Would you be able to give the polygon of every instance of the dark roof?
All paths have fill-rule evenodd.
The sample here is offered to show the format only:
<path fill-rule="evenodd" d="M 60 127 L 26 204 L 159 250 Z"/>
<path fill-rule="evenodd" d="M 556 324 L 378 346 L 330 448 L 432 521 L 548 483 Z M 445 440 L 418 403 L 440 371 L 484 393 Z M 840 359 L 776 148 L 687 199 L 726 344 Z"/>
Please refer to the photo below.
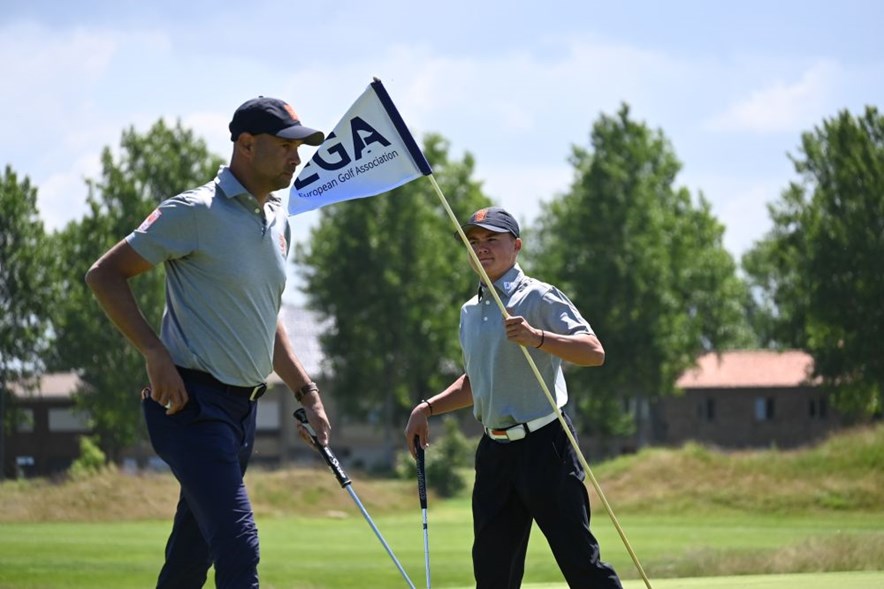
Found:
<path fill-rule="evenodd" d="M 676 385 L 683 389 L 714 388 L 751 388 L 796 387 L 810 385 L 813 360 L 809 354 L 798 350 L 791 350 L 779 352 L 770 350 L 740 350 L 718 353 L 708 353 L 700 357 L 695 368 L 687 370 L 678 380 Z"/>

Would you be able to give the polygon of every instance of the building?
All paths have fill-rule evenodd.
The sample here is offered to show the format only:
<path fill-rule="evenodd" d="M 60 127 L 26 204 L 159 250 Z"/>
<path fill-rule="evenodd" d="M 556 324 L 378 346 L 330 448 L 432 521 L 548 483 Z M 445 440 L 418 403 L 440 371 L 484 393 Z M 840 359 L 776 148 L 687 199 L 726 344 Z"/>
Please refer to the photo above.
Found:
<path fill-rule="evenodd" d="M 666 445 L 678 445 L 691 440 L 726 448 L 755 448 L 770 447 L 791 448 L 819 440 L 843 425 L 842 417 L 831 405 L 828 394 L 812 378 L 813 360 L 806 352 L 794 350 L 780 352 L 769 350 L 741 350 L 707 354 L 699 358 L 696 367 L 685 372 L 675 384 L 684 394 L 662 400 L 662 429 Z"/>
<path fill-rule="evenodd" d="M 6 476 L 25 476 L 46 475 L 66 470 L 79 454 L 79 437 L 89 433 L 88 416 L 75 411 L 71 395 L 83 384 L 75 373 L 45 374 L 40 378 L 33 391 L 27 390 L 18 383 L 12 384 L 10 388 L 15 402 L 6 411 L 13 411 L 16 417 L 16 425 L 6 436 L 3 469 Z"/>

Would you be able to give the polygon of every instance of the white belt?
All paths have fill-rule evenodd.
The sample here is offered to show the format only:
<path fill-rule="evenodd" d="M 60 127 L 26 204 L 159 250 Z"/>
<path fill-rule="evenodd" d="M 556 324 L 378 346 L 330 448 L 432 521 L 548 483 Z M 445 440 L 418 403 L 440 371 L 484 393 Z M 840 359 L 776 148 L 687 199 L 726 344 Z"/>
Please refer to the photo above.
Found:
<path fill-rule="evenodd" d="M 536 431 L 557 419 L 557 413 L 555 411 L 547 415 L 530 421 L 525 423 L 521 423 L 504 429 L 497 429 L 485 428 L 485 433 L 492 439 L 498 441 L 515 441 L 525 438 L 527 434 Z"/>

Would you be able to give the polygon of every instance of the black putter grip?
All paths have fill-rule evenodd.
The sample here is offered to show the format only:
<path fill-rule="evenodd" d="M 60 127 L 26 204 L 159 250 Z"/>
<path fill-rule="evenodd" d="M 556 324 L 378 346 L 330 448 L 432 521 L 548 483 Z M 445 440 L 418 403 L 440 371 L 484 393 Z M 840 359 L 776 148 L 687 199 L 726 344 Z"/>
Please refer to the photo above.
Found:
<path fill-rule="evenodd" d="M 419 442 L 418 436 L 414 436 L 414 446 L 416 451 L 417 467 L 417 478 L 420 504 L 422 509 L 427 509 L 427 497 L 425 471 L 425 453 Z"/>
<path fill-rule="evenodd" d="M 294 416 L 305 428 L 312 439 L 314 445 L 322 455 L 329 468 L 335 476 L 342 487 L 352 483 L 340 465 L 339 461 L 327 446 L 321 446 L 318 441 L 315 431 L 309 423 L 306 412 L 303 408 L 299 408 L 294 412 Z"/>

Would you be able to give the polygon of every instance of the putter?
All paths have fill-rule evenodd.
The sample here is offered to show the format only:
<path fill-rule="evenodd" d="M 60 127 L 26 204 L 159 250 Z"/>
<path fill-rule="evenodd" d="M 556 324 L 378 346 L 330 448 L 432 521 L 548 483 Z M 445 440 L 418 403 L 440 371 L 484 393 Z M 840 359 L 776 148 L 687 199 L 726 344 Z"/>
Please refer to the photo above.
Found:
<path fill-rule="evenodd" d="M 430 565 L 428 537 L 427 502 L 425 464 L 425 455 L 424 450 L 420 445 L 418 436 L 414 436 L 414 443 L 417 459 L 417 476 L 419 499 L 422 512 L 422 519 L 425 557 L 425 568 L 427 589 L 431 587 Z"/>
<path fill-rule="evenodd" d="M 338 460 L 330 449 L 326 446 L 321 446 L 318 441 L 315 430 L 310 426 L 304 408 L 299 408 L 293 413 L 296 420 L 301 423 L 311 437 L 314 446 L 319 450 L 332 473 L 335 475 L 342 488 L 346 489 L 392 560 L 411 589 L 416 589 L 409 577 L 374 523 L 353 489 L 349 478 L 342 468 Z"/>

